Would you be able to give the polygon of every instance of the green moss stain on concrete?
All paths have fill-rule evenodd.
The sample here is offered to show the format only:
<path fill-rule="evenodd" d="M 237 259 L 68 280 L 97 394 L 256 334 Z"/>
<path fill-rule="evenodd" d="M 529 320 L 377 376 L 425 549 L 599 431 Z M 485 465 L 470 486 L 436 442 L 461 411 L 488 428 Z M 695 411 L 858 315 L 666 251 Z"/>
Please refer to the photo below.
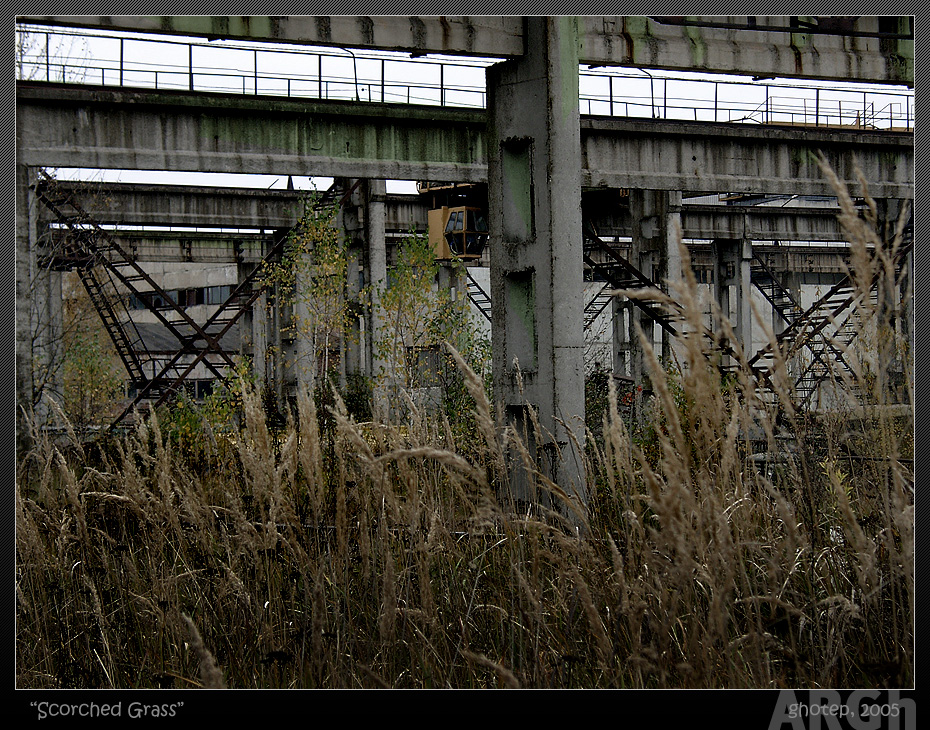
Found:
<path fill-rule="evenodd" d="M 442 163 L 473 164 L 486 162 L 485 140 L 480 130 L 458 127 L 446 128 L 428 125 L 411 127 L 400 120 L 395 126 L 383 119 L 373 118 L 370 122 L 341 118 L 337 115 L 296 115 L 284 112 L 279 118 L 273 114 L 252 116 L 247 112 L 226 115 L 221 111 L 216 114 L 206 113 L 197 116 L 201 149 L 221 152 L 284 153 L 360 161 L 395 160 L 413 163 Z"/>
<path fill-rule="evenodd" d="M 533 209 L 532 190 L 531 147 L 525 139 L 510 142 L 506 141 L 501 145 L 501 164 L 504 195 L 504 225 L 503 236 L 505 241 L 525 241 L 531 238 L 533 229 L 532 220 Z"/>
<path fill-rule="evenodd" d="M 509 274 L 506 279 L 507 298 L 508 339 L 510 343 L 508 348 L 510 357 L 517 357 L 523 369 L 536 370 L 538 366 L 537 357 L 537 340 L 535 310 L 536 306 L 534 275 L 533 270 Z M 512 362 L 507 362 L 508 368 Z"/>
<path fill-rule="evenodd" d="M 271 17 L 267 16 L 232 16 L 228 18 L 228 32 L 233 35 L 250 36 L 254 36 L 258 38 L 268 38 L 276 36 L 276 28 L 274 28 Z"/>
<path fill-rule="evenodd" d="M 149 16 L 149 20 L 162 30 L 186 33 L 194 35 L 201 34 L 219 37 L 234 36 L 247 37 L 252 36 L 258 39 L 270 38 L 277 35 L 276 24 L 270 16 Z"/>
<path fill-rule="evenodd" d="M 644 16 L 628 16 L 623 18 L 624 32 L 629 39 L 630 45 L 630 54 L 634 64 L 648 65 L 651 60 L 650 56 L 649 39 L 651 35 L 648 18 Z"/>
<path fill-rule="evenodd" d="M 684 26 L 685 34 L 689 42 L 689 48 L 691 56 L 691 65 L 696 68 L 704 68 L 707 64 L 707 45 L 702 35 L 701 29 L 697 27 Z"/>

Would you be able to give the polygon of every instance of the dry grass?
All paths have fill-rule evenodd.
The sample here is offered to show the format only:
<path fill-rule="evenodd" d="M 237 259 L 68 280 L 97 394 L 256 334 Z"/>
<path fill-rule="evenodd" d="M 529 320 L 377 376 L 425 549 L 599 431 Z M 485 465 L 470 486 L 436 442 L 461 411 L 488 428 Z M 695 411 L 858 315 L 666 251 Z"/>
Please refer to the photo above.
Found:
<path fill-rule="evenodd" d="M 244 391 L 244 424 L 233 458 L 212 457 L 193 470 L 155 418 L 95 455 L 41 441 L 22 466 L 17 498 L 17 684 L 21 687 L 423 687 L 743 687 L 910 686 L 913 681 L 913 474 L 907 458 L 909 426 L 888 416 L 812 420 L 790 412 L 783 426 L 793 446 L 786 448 L 747 371 L 724 383 L 694 337 L 678 343 L 683 374 L 672 381 L 650 352 L 656 395 L 647 437 L 631 434 L 612 393 L 602 429 L 587 446 L 590 503 L 582 538 L 558 513 L 512 514 L 500 500 L 515 437 L 495 418 L 481 381 L 459 360 L 476 407 L 454 428 L 441 417 L 411 409 L 411 424 L 377 429 L 356 424 L 337 397 L 334 428 L 321 433 L 313 399 L 301 397 L 297 414 L 279 434 L 270 432 L 255 392 Z M 758 458 L 742 435 L 759 422 L 767 429 L 769 460 Z M 678 301 L 700 322 L 694 280 L 681 283 Z"/>

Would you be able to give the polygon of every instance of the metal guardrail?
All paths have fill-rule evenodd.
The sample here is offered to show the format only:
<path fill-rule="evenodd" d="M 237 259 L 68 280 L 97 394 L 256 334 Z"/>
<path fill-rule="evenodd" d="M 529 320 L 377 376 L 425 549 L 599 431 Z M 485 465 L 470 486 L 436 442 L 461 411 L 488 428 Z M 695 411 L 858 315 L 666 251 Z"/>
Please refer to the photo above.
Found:
<path fill-rule="evenodd" d="M 494 61 L 418 59 L 395 54 L 342 50 L 304 50 L 89 34 L 72 31 L 48 31 L 20 25 L 17 66 L 18 78 L 50 82 L 339 100 L 484 108 L 487 100 L 483 69 Z M 693 121 L 874 129 L 913 129 L 914 94 L 859 87 L 851 88 L 660 76 L 641 68 L 636 71 L 580 71 L 580 112 L 604 116 L 621 116 Z M 109 46 L 110 58 L 81 59 L 71 48 L 62 49 L 62 39 Z M 137 54 L 143 45 L 161 47 L 162 53 L 150 52 L 149 58 L 163 58 L 160 62 L 130 58 L 129 48 Z M 53 37 L 58 45 L 54 55 L 51 50 Z M 224 55 L 226 66 L 216 63 Z M 239 68 L 228 68 L 234 59 Z"/>
<path fill-rule="evenodd" d="M 596 93 L 581 93 L 581 112 L 594 115 L 648 117 L 659 119 L 823 127 L 851 127 L 865 129 L 913 129 L 914 113 L 914 94 L 865 88 L 860 85 L 846 89 L 838 85 L 828 88 L 811 84 L 765 83 L 731 80 L 687 78 L 654 76 L 641 68 L 646 77 L 635 74 L 581 74 L 582 79 L 599 79 L 600 90 Z M 679 90 L 669 94 L 669 85 Z M 620 86 L 626 87 L 621 94 Z"/>

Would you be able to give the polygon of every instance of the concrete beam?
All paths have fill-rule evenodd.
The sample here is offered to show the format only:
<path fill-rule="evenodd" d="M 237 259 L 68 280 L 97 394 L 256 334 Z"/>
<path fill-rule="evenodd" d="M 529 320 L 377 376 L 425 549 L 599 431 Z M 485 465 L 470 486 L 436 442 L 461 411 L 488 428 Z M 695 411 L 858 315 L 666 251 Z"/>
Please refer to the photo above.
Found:
<path fill-rule="evenodd" d="M 144 262 L 185 262 L 208 265 L 225 264 L 254 264 L 259 262 L 267 252 L 270 239 L 264 234 L 134 231 L 111 232 L 111 237 L 126 251 L 131 253 L 136 260 Z M 779 272 L 791 271 L 840 273 L 849 260 L 849 246 L 769 246 L 757 244 L 754 249 L 762 252 L 770 268 Z M 690 244 L 692 265 L 696 268 L 713 268 L 709 246 L 705 244 Z M 63 234 L 50 231 L 49 247 L 54 248 L 56 237 Z M 715 236 L 703 235 L 693 237 L 706 239 L 726 237 L 718 232 Z M 617 234 L 611 232 L 603 235 L 626 235 L 629 232 Z M 765 241 L 765 238 L 753 239 L 747 236 L 747 240 Z M 783 243 L 792 239 L 776 238 Z M 841 241 L 838 236 L 830 241 Z M 389 249 L 392 242 L 389 238 L 387 242 Z"/>
<path fill-rule="evenodd" d="M 289 228 L 296 223 L 303 201 L 309 197 L 311 191 L 251 188 L 178 185 L 158 185 L 123 183 L 90 183 L 59 181 L 56 186 L 59 190 L 73 194 L 83 207 L 99 224 L 242 228 Z M 417 195 L 389 194 L 385 196 L 387 231 L 408 231 L 412 225 L 425 230 L 427 218 L 425 203 Z M 39 219 L 46 222 L 55 219 L 50 211 L 41 207 Z"/>
<path fill-rule="evenodd" d="M 486 176 L 485 113 L 447 108 L 293 100 L 277 98 L 114 90 L 99 88 L 18 84 L 17 124 L 23 130 L 23 163 L 32 165 L 127 169 L 175 170 L 419 180 L 475 181 Z"/>
<path fill-rule="evenodd" d="M 110 237 L 125 251 L 136 260 L 142 262 L 187 262 L 197 264 L 258 264 L 271 248 L 270 235 L 260 234 L 206 233 L 200 232 L 116 231 L 110 233 Z M 48 250 L 56 250 L 56 243 L 66 235 L 59 229 L 52 229 L 48 231 Z"/>
<path fill-rule="evenodd" d="M 588 16 L 583 18 L 583 62 L 596 64 L 794 78 L 810 78 L 914 85 L 914 46 L 912 26 L 908 17 L 791 18 L 784 16 L 610 17 Z"/>
<path fill-rule="evenodd" d="M 20 21 L 42 24 L 173 35 L 198 36 L 209 38 L 374 49 L 415 53 L 436 53 L 494 57 L 515 57 L 524 53 L 522 18 L 515 16 L 356 16 L 40 16 L 22 16 Z"/>
<path fill-rule="evenodd" d="M 134 226 L 144 225 L 241 228 L 285 228 L 293 225 L 306 191 L 114 183 L 80 183 L 60 181 L 57 188 L 73 194 L 98 223 Z M 840 209 L 809 207 L 734 206 L 685 203 L 681 211 L 682 232 L 686 239 L 742 238 L 755 241 L 788 241 L 831 242 L 844 240 L 836 217 Z M 135 237 L 137 256 L 144 257 L 165 255 L 171 257 L 148 260 L 214 260 L 213 249 L 232 245 L 230 235 L 205 232 L 152 233 Z M 428 203 L 418 195 L 388 194 L 385 198 L 385 225 L 388 232 L 407 232 L 412 226 L 422 231 L 426 229 Z M 591 211 L 592 221 L 602 236 L 631 236 L 631 221 L 627 208 L 615 206 Z M 38 211 L 40 226 L 54 220 L 51 212 L 41 206 Z"/>
<path fill-rule="evenodd" d="M 475 182 L 487 180 L 486 112 L 472 110 L 347 102 L 326 102 L 183 92 L 133 91 L 17 82 L 17 128 L 22 137 L 22 162 L 29 165 L 307 175 Z M 913 195 L 913 133 L 617 118 L 585 117 L 581 119 L 582 185 L 600 187 L 812 195 L 832 195 L 834 191 L 816 164 L 816 152 L 822 150 L 843 184 L 858 188 L 855 164 L 859 165 L 875 197 L 911 199 Z"/>
<path fill-rule="evenodd" d="M 838 221 L 839 208 L 817 208 L 787 207 L 690 205 L 683 203 L 681 213 L 683 237 L 696 239 L 737 238 L 755 241 L 806 242 L 844 242 L 845 238 Z"/>
<path fill-rule="evenodd" d="M 705 16 L 650 17 L 640 16 L 586 16 L 579 19 L 579 57 L 580 63 L 798 78 L 813 78 L 913 85 L 914 49 L 912 21 L 906 16 L 867 17 Z M 416 54 L 439 53 L 515 59 L 526 53 L 525 18 L 514 16 L 22 16 L 21 21 L 43 24 L 228 39 L 390 50 Z"/>
<path fill-rule="evenodd" d="M 641 120 L 586 117 L 581 122 L 583 185 L 591 187 L 680 190 L 687 192 L 723 191 L 799 195 L 832 195 L 836 193 L 817 164 L 817 153 L 822 151 L 841 182 L 858 192 L 857 163 L 874 197 L 913 198 L 914 171 L 913 134 L 907 133 L 806 128 L 681 121 Z"/>

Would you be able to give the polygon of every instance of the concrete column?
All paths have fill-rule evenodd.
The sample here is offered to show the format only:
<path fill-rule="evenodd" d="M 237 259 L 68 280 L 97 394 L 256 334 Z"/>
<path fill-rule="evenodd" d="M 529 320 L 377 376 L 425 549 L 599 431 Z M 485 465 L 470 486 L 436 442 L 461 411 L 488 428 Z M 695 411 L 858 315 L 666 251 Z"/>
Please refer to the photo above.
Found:
<path fill-rule="evenodd" d="M 877 347 L 878 365 L 876 372 L 878 379 L 877 389 L 879 396 L 892 403 L 900 403 L 909 400 L 906 383 L 906 354 L 901 346 L 907 339 L 907 314 L 903 306 L 906 300 L 905 291 L 895 286 L 890 286 L 890 282 L 880 275 L 877 296 Z M 883 199 L 876 201 L 878 217 L 877 228 L 879 236 L 889 248 L 894 239 L 900 218 L 910 210 L 910 201 L 899 199 Z M 906 287 L 907 276 L 902 276 L 901 281 Z"/>
<path fill-rule="evenodd" d="M 16 396 L 17 452 L 21 457 L 31 446 L 26 420 L 32 415 L 33 384 L 32 333 L 32 272 L 35 266 L 35 252 L 31 245 L 30 234 L 30 222 L 29 167 L 17 164 L 16 169 L 15 193 L 16 199 L 16 349 L 15 355 L 16 373 Z"/>
<path fill-rule="evenodd" d="M 361 292 L 364 285 L 363 262 L 364 255 L 362 249 L 350 244 L 348 249 L 347 296 L 351 313 L 348 322 L 344 345 L 344 352 L 342 360 L 343 365 L 342 369 L 343 377 L 351 375 L 365 375 L 366 361 L 364 355 L 363 338 L 366 330 L 363 317 L 359 316 Z"/>
<path fill-rule="evenodd" d="M 752 349 L 752 333 L 751 322 L 752 316 L 750 299 L 752 294 L 750 262 L 752 257 L 752 242 L 744 239 L 718 239 L 712 242 L 715 263 L 714 280 L 715 297 L 723 315 L 730 319 L 736 339 L 745 352 Z"/>
<path fill-rule="evenodd" d="M 778 276 L 780 282 L 796 301 L 803 308 L 801 289 L 801 276 L 798 272 L 785 269 L 784 271 L 776 270 L 776 276 Z M 779 312 L 772 306 L 772 327 L 776 335 L 779 334 L 788 327 L 788 324 Z M 760 347 L 766 343 L 759 343 Z"/>
<path fill-rule="evenodd" d="M 682 262 L 679 246 L 681 207 L 681 191 L 645 190 L 633 190 L 628 194 L 632 228 L 630 262 L 660 288 L 668 292 L 668 282 L 680 280 Z M 656 352 L 662 362 L 669 363 L 674 359 L 672 338 L 636 307 L 630 307 L 630 312 L 627 338 L 630 360 L 629 375 L 636 383 L 633 408 L 637 420 L 644 418 L 643 401 L 652 391 L 649 374 L 645 366 L 643 345 L 635 329 L 637 323 L 646 336 L 646 341 Z"/>
<path fill-rule="evenodd" d="M 386 185 L 383 180 L 369 180 L 363 185 L 364 217 L 365 235 L 367 243 L 366 281 L 371 287 L 370 304 L 367 320 L 367 349 L 370 354 L 371 373 L 375 381 L 373 392 L 373 415 L 376 421 L 385 421 L 389 416 L 389 408 L 388 389 L 384 386 L 391 381 L 390 364 L 379 356 L 377 345 L 385 335 L 385 324 L 380 302 L 380 294 L 387 286 L 387 259 L 385 229 L 385 205 Z"/>
<path fill-rule="evenodd" d="M 753 350 L 752 329 L 752 310 L 751 301 L 753 289 L 751 279 L 752 244 L 750 240 L 742 239 L 739 246 L 738 271 L 738 292 L 735 333 L 744 352 L 751 355 Z"/>
<path fill-rule="evenodd" d="M 459 302 L 467 297 L 467 293 L 466 276 L 462 267 L 451 262 L 440 262 L 438 269 L 437 280 L 438 290 L 441 296 L 449 296 L 451 302 Z"/>
<path fill-rule="evenodd" d="M 903 304 L 903 310 L 901 319 L 902 333 L 902 341 L 905 347 L 904 367 L 906 368 L 906 374 L 903 392 L 904 402 L 914 405 L 914 379 L 915 375 L 914 364 L 915 349 L 914 344 L 914 284 L 913 280 L 914 264 L 913 249 L 906 257 L 904 272 L 901 278 L 901 293 Z"/>
<path fill-rule="evenodd" d="M 267 324 L 268 298 L 267 293 L 262 293 L 254 301 L 251 308 L 242 314 L 239 327 L 240 351 L 243 357 L 249 358 L 252 364 L 252 370 L 259 383 L 264 383 L 269 375 L 266 365 L 266 358 L 268 346 L 267 335 Z M 248 276 L 255 266 L 253 262 L 239 262 L 238 267 L 238 278 L 240 282 Z"/>
<path fill-rule="evenodd" d="M 360 191 L 354 190 L 339 209 L 339 227 L 348 251 L 347 296 L 358 316 L 353 315 L 350 319 L 344 347 L 344 374 L 349 375 L 360 375 L 371 377 L 370 356 L 366 356 L 366 338 L 367 328 L 361 308 L 353 305 L 360 304 L 362 290 L 369 283 L 366 274 L 366 246 L 363 223 L 360 216 Z M 340 187 L 347 191 L 352 188 L 354 180 L 345 178 L 340 181 Z"/>
<path fill-rule="evenodd" d="M 611 302 L 612 344 L 612 355 L 613 373 L 615 378 L 632 378 L 630 367 L 630 343 L 629 338 L 630 328 L 628 322 L 631 315 L 632 302 L 614 295 Z"/>
<path fill-rule="evenodd" d="M 63 322 L 62 273 L 52 269 L 48 263 L 52 251 L 43 247 L 38 235 L 37 211 L 38 201 L 29 187 L 32 177 L 30 169 L 24 166 L 17 166 L 16 194 L 17 210 L 16 238 L 17 312 L 17 402 L 18 412 L 24 405 L 40 424 L 48 423 L 51 416 L 49 398 L 55 399 L 60 403 L 63 398 Z"/>
<path fill-rule="evenodd" d="M 312 393 L 317 384 L 317 356 L 313 333 L 315 325 L 312 314 L 302 293 L 311 285 L 312 272 L 301 265 L 296 281 L 297 290 L 293 305 L 287 313 L 282 312 L 281 317 L 288 315 L 291 336 L 294 340 L 290 343 L 282 343 L 286 350 L 285 363 L 292 366 L 286 369 L 286 379 L 289 385 L 293 383 L 299 393 L 300 388 L 305 388 Z"/>
<path fill-rule="evenodd" d="M 493 65 L 487 69 L 489 121 L 489 220 L 491 232 L 491 277 L 493 370 L 496 400 L 503 405 L 514 428 L 530 432 L 525 405 L 535 408 L 542 431 L 539 442 L 528 432 L 529 449 L 540 469 L 569 495 L 586 505 L 588 497 L 580 446 L 584 439 L 583 333 L 583 276 L 580 194 L 580 132 L 578 98 L 578 20 L 570 17 L 532 17 L 525 19 L 527 53 L 522 58 Z M 547 500 L 547 495 L 531 493 L 532 479 L 515 467 L 510 495 L 519 503 Z"/>
<path fill-rule="evenodd" d="M 35 405 L 38 422 L 46 422 L 51 415 L 48 399 L 53 398 L 61 404 L 63 399 L 63 357 L 64 353 L 63 326 L 62 273 L 40 265 L 36 270 L 33 292 L 35 299 L 35 318 L 33 323 L 34 341 L 34 386 L 40 399 Z M 33 224 L 29 227 L 34 230 Z"/>

